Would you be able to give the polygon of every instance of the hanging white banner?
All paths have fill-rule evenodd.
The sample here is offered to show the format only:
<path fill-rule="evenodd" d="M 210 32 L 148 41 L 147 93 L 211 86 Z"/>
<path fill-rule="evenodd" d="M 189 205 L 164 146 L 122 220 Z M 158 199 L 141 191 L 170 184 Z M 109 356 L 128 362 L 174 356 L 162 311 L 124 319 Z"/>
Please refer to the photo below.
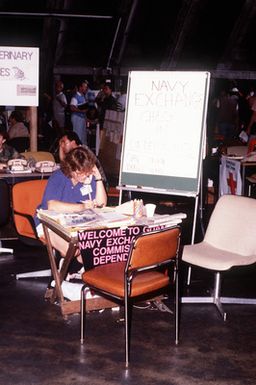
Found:
<path fill-rule="evenodd" d="M 24 106 L 38 106 L 39 69 L 39 48 L 31 47 L 8 47 L 0 46 L 0 85 L 1 89 L 0 98 L 0 105 L 7 106 L 5 105 Z"/>

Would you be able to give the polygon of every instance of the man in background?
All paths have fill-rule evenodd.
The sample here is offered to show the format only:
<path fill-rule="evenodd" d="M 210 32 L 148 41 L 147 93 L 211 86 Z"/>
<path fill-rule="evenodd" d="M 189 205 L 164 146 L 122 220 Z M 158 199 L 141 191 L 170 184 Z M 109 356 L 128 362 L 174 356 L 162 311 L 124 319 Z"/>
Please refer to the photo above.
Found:
<path fill-rule="evenodd" d="M 55 97 L 54 97 L 52 105 L 53 109 L 53 120 L 56 127 L 57 132 L 62 134 L 64 132 L 65 122 L 65 112 L 67 105 L 67 99 L 63 91 L 64 87 L 64 85 L 62 81 L 58 80 L 55 84 Z"/>
<path fill-rule="evenodd" d="M 68 131 L 64 133 L 64 134 L 59 140 L 59 161 L 63 161 L 68 153 L 73 149 L 78 147 L 81 146 L 85 148 L 90 151 L 91 151 L 88 147 L 88 146 L 82 144 L 77 134 L 73 131 Z M 96 165 L 101 175 L 101 177 L 105 186 L 106 188 L 107 186 L 107 179 L 104 171 L 98 159 L 96 157 Z"/>
<path fill-rule="evenodd" d="M 106 110 L 113 110 L 117 111 L 118 109 L 118 105 L 117 100 L 112 94 L 112 87 L 111 83 L 105 83 L 102 90 L 104 96 L 101 102 L 100 107 L 99 118 L 100 130 L 102 130 L 103 129 Z M 97 103 L 97 99 L 96 97 L 96 101 Z"/>
<path fill-rule="evenodd" d="M 83 81 L 77 85 L 77 91 L 73 96 L 70 103 L 71 116 L 71 120 L 73 128 L 73 130 L 78 136 L 82 144 L 87 144 L 86 121 L 86 115 L 87 107 L 85 96 L 88 86 L 87 82 Z"/>

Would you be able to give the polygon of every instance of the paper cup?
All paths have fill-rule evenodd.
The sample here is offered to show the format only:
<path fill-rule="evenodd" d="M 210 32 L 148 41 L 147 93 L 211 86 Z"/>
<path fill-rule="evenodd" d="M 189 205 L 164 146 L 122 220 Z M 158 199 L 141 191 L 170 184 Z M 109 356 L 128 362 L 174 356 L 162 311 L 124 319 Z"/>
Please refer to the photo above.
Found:
<path fill-rule="evenodd" d="M 156 206 L 155 204 L 146 204 L 145 207 L 146 216 L 149 217 L 153 217 L 155 212 Z"/>

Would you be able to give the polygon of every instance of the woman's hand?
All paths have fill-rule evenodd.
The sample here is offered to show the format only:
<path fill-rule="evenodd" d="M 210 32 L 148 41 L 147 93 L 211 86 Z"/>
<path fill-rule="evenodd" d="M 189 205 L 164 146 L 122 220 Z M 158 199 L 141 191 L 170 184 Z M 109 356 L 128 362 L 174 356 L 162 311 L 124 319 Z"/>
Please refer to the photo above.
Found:
<path fill-rule="evenodd" d="M 92 174 L 95 178 L 96 182 L 96 191 L 95 206 L 93 207 L 102 207 L 106 206 L 107 200 L 106 190 L 105 189 L 101 174 L 100 174 L 99 170 L 96 165 L 95 165 L 92 170 Z"/>
<path fill-rule="evenodd" d="M 101 175 L 96 165 L 95 165 L 92 170 L 92 174 L 95 178 L 97 181 L 97 179 L 101 179 Z"/>
<path fill-rule="evenodd" d="M 84 210 L 89 209 L 91 209 L 95 207 L 95 201 L 89 200 L 85 200 L 87 201 L 83 201 L 83 206 L 84 206 L 83 208 Z"/>

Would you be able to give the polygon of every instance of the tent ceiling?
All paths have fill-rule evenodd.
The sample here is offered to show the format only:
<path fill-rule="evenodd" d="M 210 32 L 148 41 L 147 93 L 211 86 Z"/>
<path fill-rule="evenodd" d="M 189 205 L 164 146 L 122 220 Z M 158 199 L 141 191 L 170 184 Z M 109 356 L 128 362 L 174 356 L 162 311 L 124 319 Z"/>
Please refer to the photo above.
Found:
<path fill-rule="evenodd" d="M 27 46 L 40 46 L 41 81 L 45 86 L 52 81 L 53 75 L 103 75 L 107 73 L 126 74 L 129 69 L 184 70 L 208 70 L 218 77 L 256 78 L 255 70 L 256 56 L 253 39 L 256 34 L 256 0 L 239 0 L 233 1 L 213 0 L 157 0 L 97 0 L 92 1 L 80 0 L 38 0 L 34 3 L 28 2 L 0 0 L 0 45 Z"/>

